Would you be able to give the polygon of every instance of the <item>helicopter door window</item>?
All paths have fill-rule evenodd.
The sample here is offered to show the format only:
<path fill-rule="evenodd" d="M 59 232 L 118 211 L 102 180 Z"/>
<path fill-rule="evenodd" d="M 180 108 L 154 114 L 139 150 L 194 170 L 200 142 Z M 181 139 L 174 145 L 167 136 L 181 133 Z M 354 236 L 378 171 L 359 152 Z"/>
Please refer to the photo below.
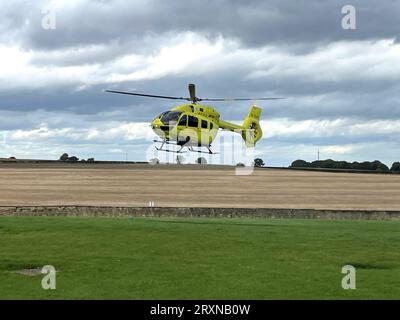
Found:
<path fill-rule="evenodd" d="M 179 125 L 182 126 L 186 126 L 187 124 L 187 117 L 188 116 L 184 115 L 180 118 L 179 123 Z"/>
<path fill-rule="evenodd" d="M 193 116 L 189 116 L 188 119 L 188 125 L 189 127 L 193 127 L 197 128 L 198 126 L 198 118 Z"/>
<path fill-rule="evenodd" d="M 208 126 L 207 121 L 203 120 L 201 120 L 201 127 L 205 129 L 207 129 Z"/>
<path fill-rule="evenodd" d="M 213 124 L 214 123 L 210 122 L 210 130 L 213 129 Z"/>

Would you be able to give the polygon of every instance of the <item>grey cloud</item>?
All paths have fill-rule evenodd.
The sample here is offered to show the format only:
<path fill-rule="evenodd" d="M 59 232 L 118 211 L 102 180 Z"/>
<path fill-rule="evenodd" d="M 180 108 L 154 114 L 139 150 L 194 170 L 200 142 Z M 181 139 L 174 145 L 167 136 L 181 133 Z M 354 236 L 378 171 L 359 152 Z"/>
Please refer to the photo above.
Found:
<path fill-rule="evenodd" d="M 83 1 L 57 11 L 57 29 L 50 32 L 43 31 L 40 22 L 43 16 L 40 10 L 45 7 L 46 1 L 33 2 L 23 1 L 16 1 L 14 5 L 7 5 L 2 16 L 7 18 L 1 25 L 7 25 L 20 32 L 20 37 L 28 48 L 53 50 L 53 49 L 95 44 L 109 44 L 116 42 L 138 41 L 145 35 L 152 35 L 190 31 L 202 33 L 212 38 L 220 35 L 238 40 L 245 46 L 257 47 L 270 44 L 289 45 L 302 51 L 309 49 L 311 44 L 325 43 L 341 40 L 358 40 L 388 38 L 398 38 L 400 33 L 398 21 L 400 13 L 400 4 L 396 1 L 385 1 L 379 2 L 362 0 L 350 2 L 357 10 L 357 31 L 346 31 L 341 28 L 341 6 L 349 4 L 347 0 L 334 1 L 304 0 L 294 2 L 290 0 L 255 1 L 202 1 L 190 0 L 188 1 L 150 1 L 146 2 L 108 1 Z M 19 9 L 24 5 L 24 11 Z M 27 20 L 30 25 L 26 27 Z"/>
<path fill-rule="evenodd" d="M 103 89 L 109 88 L 178 96 L 187 96 L 187 83 L 193 82 L 197 83 L 197 92 L 200 97 L 243 97 L 274 96 L 285 97 L 280 101 L 260 101 L 256 103 L 264 108 L 263 117 L 267 118 L 278 117 L 286 117 L 296 119 L 350 117 L 369 119 L 400 119 L 400 108 L 399 85 L 388 83 L 386 89 L 378 80 L 371 83 L 352 83 L 334 84 L 312 83 L 304 82 L 298 79 L 288 79 L 279 83 L 272 79 L 247 81 L 239 74 L 229 73 L 224 75 L 211 75 L 191 78 L 171 76 L 161 79 L 127 83 L 116 85 L 96 85 L 78 92 L 73 87 L 61 87 L 20 92 L 16 90 L 0 93 L 0 106 L 1 110 L 22 111 L 31 111 L 39 109 L 50 111 L 61 111 L 84 115 L 96 115 L 106 112 L 115 111 L 110 120 L 128 119 L 132 121 L 149 121 L 160 112 L 176 105 L 176 101 L 163 100 L 133 97 L 104 93 Z M 231 120 L 242 120 L 252 102 L 226 102 L 213 104 L 220 111 L 223 118 Z"/>
<path fill-rule="evenodd" d="M 0 45 L 14 46 L 33 53 L 31 64 L 38 67 L 98 65 L 112 73 L 112 63 L 119 57 L 129 54 L 153 55 L 170 43 L 171 39 L 188 32 L 203 35 L 215 43 L 221 38 L 238 42 L 237 49 L 250 48 L 258 50 L 266 46 L 273 46 L 279 54 L 290 53 L 293 57 L 306 55 L 324 49 L 334 42 L 343 41 L 343 48 L 357 40 L 399 39 L 400 2 L 384 0 L 378 4 L 374 1 L 289 1 L 210 1 L 148 1 L 146 6 L 140 1 L 135 5 L 126 1 L 84 1 L 68 5 L 62 10 L 57 11 L 57 30 L 45 31 L 41 28 L 42 9 L 48 1 L 21 1 L 6 2 L 0 14 Z M 110 88 L 169 95 L 187 96 L 187 83 L 196 82 L 199 97 L 238 97 L 281 96 L 286 100 L 257 103 L 263 107 L 263 118 L 267 120 L 282 117 L 296 120 L 349 118 L 363 121 L 371 119 L 400 119 L 400 85 L 397 77 L 383 76 L 357 77 L 356 70 L 348 74 L 330 69 L 336 77 L 317 79 L 307 74 L 274 73 L 248 78 L 252 72 L 271 68 L 263 65 L 249 65 L 234 62 L 226 65 L 221 61 L 219 69 L 200 72 L 198 65 L 191 65 L 185 70 L 145 80 L 106 84 L 101 79 L 93 84 L 86 84 L 78 77 L 59 83 L 50 83 L 37 87 L 4 89 L 0 83 L 0 130 L 35 129 L 44 121 L 49 128 L 71 128 L 76 129 L 100 126 L 103 122 L 147 122 L 160 112 L 174 106 L 176 102 L 121 96 L 103 93 L 103 89 Z M 328 137 L 282 136 L 264 139 L 259 144 L 266 157 L 270 147 L 278 150 L 293 146 L 299 150 L 305 145 L 312 149 L 313 145 L 358 144 L 370 143 L 376 145 L 398 146 L 398 136 L 391 134 L 373 134 L 345 137 L 338 135 Z M 138 144 L 127 141 L 97 142 L 73 141 L 59 137 L 52 140 L 52 144 L 83 152 L 87 148 L 93 150 L 100 157 L 111 158 L 102 148 L 125 144 L 134 148 Z M 215 103 L 223 119 L 241 122 L 246 114 L 250 103 Z M 346 31 L 341 28 L 341 6 L 352 3 L 357 9 L 357 31 Z M 349 155 L 353 157 L 380 158 L 378 152 L 371 147 Z M 294 160 L 288 155 L 274 160 L 276 164 Z M 46 151 L 37 141 L 38 154 L 43 155 Z M 387 151 L 386 159 L 393 159 L 395 151 Z M 335 61 L 326 60 L 327 66 Z"/>

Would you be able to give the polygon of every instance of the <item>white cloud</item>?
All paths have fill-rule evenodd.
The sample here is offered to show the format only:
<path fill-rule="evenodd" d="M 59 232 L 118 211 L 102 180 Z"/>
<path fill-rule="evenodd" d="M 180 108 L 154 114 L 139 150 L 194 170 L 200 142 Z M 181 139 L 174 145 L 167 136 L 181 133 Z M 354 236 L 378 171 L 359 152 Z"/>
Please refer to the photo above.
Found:
<path fill-rule="evenodd" d="M 150 44 L 146 50 L 137 50 L 135 41 L 122 44 L 117 40 L 94 45 L 90 44 L 67 48 L 51 50 L 23 49 L 16 40 L 12 45 L 0 43 L 0 91 L 5 92 L 11 89 L 50 89 L 54 86 L 71 85 L 78 91 L 84 91 L 92 85 L 116 83 L 119 87 L 125 81 L 143 82 L 148 80 L 190 78 L 210 79 L 210 86 L 220 79 L 227 81 L 227 76 L 237 75 L 241 77 L 240 82 L 233 78 L 228 80 L 238 83 L 251 83 L 243 92 L 250 91 L 252 83 L 259 85 L 258 92 L 270 90 L 262 87 L 271 79 L 277 83 L 276 88 L 296 87 L 298 83 L 308 82 L 313 89 L 306 93 L 302 91 L 298 97 L 287 97 L 286 102 L 304 109 L 308 105 L 312 119 L 320 109 L 331 110 L 356 106 L 358 102 L 354 97 L 347 103 L 339 93 L 337 97 L 330 84 L 344 82 L 362 90 L 367 97 L 364 101 L 370 103 L 375 96 L 368 96 L 360 83 L 389 80 L 392 85 L 400 81 L 400 44 L 390 39 L 333 42 L 308 53 L 297 53 L 277 44 L 260 47 L 245 48 L 237 41 L 221 36 L 211 39 L 195 32 L 182 32 L 174 34 L 141 35 L 141 41 Z M 19 114 L 0 114 L 11 127 L 20 129 L 7 131 L 6 138 L 0 145 L 0 154 L 36 157 L 54 157 L 62 150 L 73 147 L 82 151 L 90 149 L 107 158 L 106 151 L 113 155 L 124 152 L 120 145 L 131 144 L 143 151 L 143 139 L 146 146 L 154 136 L 147 123 L 108 120 L 92 121 L 88 118 L 64 112 L 56 113 L 38 111 Z M 265 138 L 256 150 L 260 155 L 265 154 L 272 157 L 276 154 L 286 161 L 295 155 L 315 155 L 318 147 L 325 156 L 362 157 L 378 154 L 378 148 L 387 149 L 391 146 L 385 139 L 400 134 L 400 120 L 357 120 L 347 117 L 347 111 L 339 118 L 322 120 L 318 119 L 296 120 L 285 118 L 274 118 L 261 121 Z M 73 11 L 96 5 L 99 11 L 106 13 L 107 5 L 98 5 L 103 2 L 57 1 L 57 10 Z M 387 105 L 388 109 L 395 111 L 398 106 L 398 95 L 394 94 Z M 315 93 L 322 82 L 329 82 L 328 94 Z M 348 142 L 340 144 L 333 140 L 339 138 L 360 138 L 358 143 Z M 111 107 L 101 118 L 110 120 L 113 114 L 120 111 Z M 370 106 L 365 106 L 369 118 L 379 117 L 371 112 Z M 394 151 L 386 151 L 391 159 L 395 157 Z M 146 10 L 138 1 L 138 10 Z M 232 90 L 242 90 L 232 86 Z"/>
<path fill-rule="evenodd" d="M 289 137 L 307 137 L 312 138 L 323 137 L 346 136 L 350 137 L 365 136 L 372 136 L 388 134 L 400 134 L 400 120 L 357 120 L 348 118 L 344 118 L 331 120 L 292 120 L 285 118 L 277 118 L 269 120 L 260 121 L 265 137 L 270 138 L 282 136 Z"/>
<path fill-rule="evenodd" d="M 135 123 L 113 122 L 103 122 L 97 124 L 97 128 L 89 125 L 85 128 L 75 128 L 71 127 L 65 128 L 49 128 L 47 124 L 41 124 L 38 128 L 25 130 L 20 129 L 7 132 L 7 144 L 11 144 L 19 142 L 40 142 L 44 144 L 47 142 L 57 143 L 59 141 L 60 143 L 68 141 L 72 142 L 77 140 L 81 143 L 118 143 L 122 141 L 145 140 L 151 141 L 154 135 L 148 123 Z"/>
<path fill-rule="evenodd" d="M 347 154 L 355 151 L 359 146 L 355 145 L 332 145 L 330 146 L 325 146 L 320 149 L 321 152 L 325 154 L 336 155 L 338 155 Z"/>
<path fill-rule="evenodd" d="M 322 120 L 313 120 L 297 121 L 284 118 L 279 118 L 261 122 L 265 137 L 257 144 L 254 155 L 262 157 L 271 165 L 287 165 L 297 158 L 302 158 L 309 161 L 316 160 L 318 148 L 322 159 L 331 158 L 338 160 L 357 161 L 378 159 L 390 163 L 398 160 L 399 143 L 387 140 L 388 135 L 396 136 L 400 134 L 400 120 L 382 120 L 358 122 L 353 119 Z M 150 127 L 148 122 L 102 121 L 95 121 L 71 115 L 66 127 L 60 127 L 58 116 L 52 119 L 52 113 L 41 112 L 37 117 L 37 123 L 35 128 L 27 129 L 9 130 L 0 135 L 0 157 L 13 156 L 20 158 L 47 158 L 56 159 L 61 153 L 66 152 L 83 157 L 89 157 L 94 156 L 100 159 L 109 159 L 124 160 L 128 151 L 130 159 L 145 160 L 147 150 L 154 150 L 152 140 L 156 137 Z M 216 141 L 213 147 L 217 152 L 223 148 L 229 148 L 233 141 L 242 142 L 240 136 L 229 132 L 222 132 L 218 135 L 224 137 L 223 147 Z M 339 143 L 335 142 L 339 136 L 346 142 L 347 137 L 358 141 Z M 211 157 L 209 161 L 218 161 L 217 157 Z M 46 123 L 40 122 L 43 118 L 48 119 Z M 12 115 L 18 118 L 18 112 Z M 20 121 L 26 121 L 23 117 Z"/>
<path fill-rule="evenodd" d="M 288 52 L 283 52 L 277 48 L 263 48 L 265 56 L 257 61 L 258 68 L 250 73 L 249 78 L 256 79 L 273 76 L 281 78 L 285 77 L 298 78 L 306 77 L 307 80 L 320 81 L 337 81 L 353 79 L 354 81 L 358 80 L 379 79 L 400 79 L 400 44 L 395 43 L 393 39 L 384 39 L 386 40 L 371 41 L 335 42 L 310 53 L 303 55 L 295 55 Z"/>
<path fill-rule="evenodd" d="M 202 61 L 211 61 L 215 59 L 223 53 L 224 46 L 224 42 L 222 38 L 213 43 L 200 36 L 193 33 L 185 33 L 171 40 L 172 44 L 160 48 L 156 55 L 145 57 L 134 54 L 122 57 L 113 64 L 117 66 L 127 64 L 136 71 L 123 74 L 112 74 L 105 80 L 108 82 L 119 82 L 135 80 L 142 80 L 155 79 L 169 75 L 192 72 L 197 73 L 199 69 L 204 70 Z"/>
<path fill-rule="evenodd" d="M 237 42 L 220 37 L 212 41 L 191 31 L 172 37 L 150 55 L 135 53 L 114 57 L 109 55 L 111 47 L 116 44 L 89 46 L 69 49 L 62 51 L 38 52 L 31 50 L 23 50 L 17 46 L 0 45 L 0 66 L 2 70 L 0 81 L 3 88 L 46 87 L 59 84 L 69 83 L 77 86 L 155 79 L 172 75 L 191 75 L 223 73 L 232 69 L 246 71 L 248 79 L 259 79 L 267 77 L 278 79 L 290 78 L 292 82 L 296 79 L 310 81 L 356 81 L 372 79 L 400 80 L 400 45 L 392 40 L 341 42 L 334 43 L 310 53 L 301 55 L 288 52 L 281 48 L 272 46 L 250 49 L 241 48 Z M 79 65 L 56 65 L 57 61 L 89 61 L 97 55 L 103 55 L 109 59 L 102 62 L 92 59 L 94 63 L 87 63 Z"/>

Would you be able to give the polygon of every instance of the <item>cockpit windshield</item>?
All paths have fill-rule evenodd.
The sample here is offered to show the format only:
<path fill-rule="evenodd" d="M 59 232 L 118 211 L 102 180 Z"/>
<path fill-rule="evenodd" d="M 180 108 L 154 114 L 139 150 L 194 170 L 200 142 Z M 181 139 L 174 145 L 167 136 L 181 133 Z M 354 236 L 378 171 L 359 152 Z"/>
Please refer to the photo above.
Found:
<path fill-rule="evenodd" d="M 171 123 L 173 124 L 177 123 L 179 117 L 182 113 L 182 111 L 166 111 L 168 112 L 164 112 L 160 117 L 160 120 L 165 124 Z"/>

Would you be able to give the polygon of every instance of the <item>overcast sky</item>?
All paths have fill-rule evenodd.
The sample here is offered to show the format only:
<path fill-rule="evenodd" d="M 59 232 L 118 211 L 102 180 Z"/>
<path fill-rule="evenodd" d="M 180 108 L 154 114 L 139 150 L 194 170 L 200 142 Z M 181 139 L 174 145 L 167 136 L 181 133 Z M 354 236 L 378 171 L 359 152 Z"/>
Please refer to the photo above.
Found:
<path fill-rule="evenodd" d="M 63 151 L 83 158 L 144 160 L 154 137 L 148 124 L 157 114 L 174 106 L 177 102 L 104 94 L 103 89 L 117 89 L 176 96 L 187 96 L 187 83 L 196 83 L 199 97 L 241 97 L 276 96 L 286 98 L 279 101 L 261 101 L 257 103 L 262 109 L 263 139 L 257 144 L 255 153 L 270 165 L 287 166 L 295 159 L 316 160 L 318 148 L 321 157 L 352 161 L 381 160 L 387 164 L 400 160 L 400 1 L 322 1 L 318 0 L 234 1 L 155 1 L 145 0 L 39 1 L 5 0 L 0 5 L 0 157 L 57 159 Z M 215 103 L 224 120 L 241 123 L 247 113 L 251 102 Z M 353 5 L 356 10 L 356 30 L 342 29 L 343 5 Z M 56 29 L 44 29 L 43 25 L 54 12 Z"/>

